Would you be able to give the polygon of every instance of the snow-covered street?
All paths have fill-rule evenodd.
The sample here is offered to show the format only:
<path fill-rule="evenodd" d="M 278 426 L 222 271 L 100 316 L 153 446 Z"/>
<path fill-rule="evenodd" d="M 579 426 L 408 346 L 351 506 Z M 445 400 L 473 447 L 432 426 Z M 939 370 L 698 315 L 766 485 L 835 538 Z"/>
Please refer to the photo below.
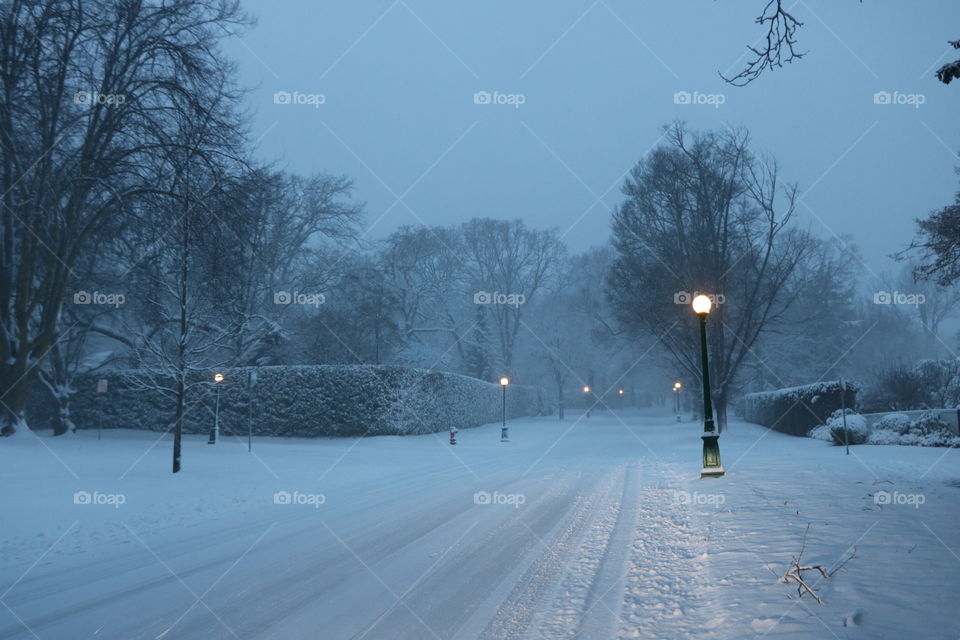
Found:
<path fill-rule="evenodd" d="M 454 448 L 443 435 L 331 440 L 255 439 L 251 456 L 243 439 L 226 438 L 213 448 L 194 435 L 185 440 L 184 473 L 169 475 L 170 440 L 143 431 L 85 432 L 58 439 L 28 436 L 10 441 L 0 452 L 6 473 L 0 638 L 487 638 L 949 638 L 960 633 L 951 605 L 960 585 L 960 452 L 951 449 L 861 446 L 845 457 L 843 448 L 735 422 L 720 441 L 727 475 L 719 479 L 699 480 L 699 423 L 674 424 L 665 413 L 633 411 L 620 416 L 601 410 L 590 417 L 511 420 L 509 445 L 499 443 L 499 424 L 461 431 Z M 806 574 L 824 602 L 796 598 L 796 586 L 779 582 L 810 524 L 803 562 L 831 568 L 856 553 L 828 582 Z"/>

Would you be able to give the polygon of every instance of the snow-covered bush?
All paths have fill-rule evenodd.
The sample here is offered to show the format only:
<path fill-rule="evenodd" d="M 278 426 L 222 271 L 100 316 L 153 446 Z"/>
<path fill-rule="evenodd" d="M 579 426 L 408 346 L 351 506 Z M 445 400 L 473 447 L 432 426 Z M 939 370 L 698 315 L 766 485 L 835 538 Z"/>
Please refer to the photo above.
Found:
<path fill-rule="evenodd" d="M 896 431 L 889 429 L 874 428 L 870 433 L 867 440 L 867 444 L 876 445 L 895 445 L 900 444 L 901 434 Z"/>
<path fill-rule="evenodd" d="M 939 416 L 937 412 L 933 411 L 924 411 L 911 425 L 909 431 L 918 435 L 928 435 L 943 432 L 948 432 L 948 426 Z"/>
<path fill-rule="evenodd" d="M 833 438 L 830 427 L 823 425 L 817 425 L 807 433 L 808 437 L 825 441 L 832 442 Z"/>
<path fill-rule="evenodd" d="M 842 409 L 835 411 L 828 419 L 826 425 L 829 429 L 834 442 L 839 445 L 846 444 L 863 444 L 867 442 L 870 432 L 866 419 L 861 415 L 855 413 L 848 408 L 845 421 Z M 844 428 L 846 428 L 846 438 L 844 434 Z"/>
<path fill-rule="evenodd" d="M 739 404 L 739 413 L 746 421 L 766 426 L 777 431 L 799 436 L 804 436 L 808 434 L 812 417 L 825 422 L 830 415 L 841 407 L 841 393 L 839 381 L 831 381 L 771 391 L 748 394 L 741 398 Z M 859 388 L 856 384 L 848 383 L 845 400 L 847 407 L 855 406 L 856 394 Z"/>
<path fill-rule="evenodd" d="M 460 375 L 393 366 L 353 365 L 256 367 L 257 382 L 251 390 L 247 385 L 249 367 L 225 372 L 226 378 L 220 389 L 220 425 L 223 436 L 246 435 L 250 415 L 254 434 L 286 436 L 346 436 L 418 434 L 466 428 L 501 420 L 502 389 L 499 385 Z M 123 371 L 79 378 L 71 412 L 79 428 L 95 428 L 102 416 L 103 428 L 135 428 L 165 431 L 171 427 L 175 407 L 173 399 L 157 391 L 137 391 Z M 193 385 L 187 398 L 184 430 L 189 433 L 205 433 L 212 427 L 216 389 L 212 383 Z M 546 406 L 538 388 L 512 384 L 507 390 L 507 415 L 513 417 L 543 414 Z M 97 378 L 108 378 L 109 393 L 94 394 Z"/>
<path fill-rule="evenodd" d="M 874 430 L 888 430 L 893 432 L 898 435 L 904 434 L 908 432 L 913 422 L 909 416 L 901 413 L 894 413 L 881 416 L 874 425 Z"/>
<path fill-rule="evenodd" d="M 928 411 L 923 413 L 915 420 L 911 420 L 908 416 L 901 414 L 891 414 L 880 418 L 876 423 L 874 429 L 869 435 L 868 444 L 942 447 L 960 446 L 960 439 L 953 435 L 948 426 L 935 411 Z"/>

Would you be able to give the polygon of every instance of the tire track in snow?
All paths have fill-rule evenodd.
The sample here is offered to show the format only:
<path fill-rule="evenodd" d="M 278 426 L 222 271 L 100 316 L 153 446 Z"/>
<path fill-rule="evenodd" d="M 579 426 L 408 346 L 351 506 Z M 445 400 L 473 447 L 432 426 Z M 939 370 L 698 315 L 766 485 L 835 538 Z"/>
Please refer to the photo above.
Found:
<path fill-rule="evenodd" d="M 547 637 L 567 637 L 566 629 L 574 624 L 579 617 L 578 612 L 588 608 L 586 594 L 582 599 L 582 603 L 570 614 L 570 594 L 562 590 L 561 585 L 582 554 L 580 550 L 585 547 L 592 549 L 602 557 L 613 525 L 607 526 L 612 510 L 614 522 L 620 507 L 619 497 L 622 493 L 623 473 L 616 469 L 604 476 L 593 493 L 579 505 L 574 515 L 554 539 L 541 545 L 542 552 L 500 606 L 481 636 L 480 640 L 506 640 Z M 589 585 L 601 561 L 597 560 L 595 566 L 582 562 L 576 569 Z M 546 623 L 548 635 L 541 635 L 541 629 Z M 552 607 L 562 607 L 562 613 L 555 612 Z M 564 632 L 556 635 L 556 625 Z"/>
<path fill-rule="evenodd" d="M 636 532 L 627 574 L 622 621 L 618 638 L 711 638 L 709 605 L 703 596 L 706 585 L 707 544 L 702 530 L 696 524 L 688 506 L 678 499 L 676 488 L 665 486 L 651 478 L 651 483 L 645 485 L 640 493 Z"/>
<path fill-rule="evenodd" d="M 433 637 L 430 631 L 442 638 L 476 638 L 477 630 L 468 631 L 477 620 L 486 620 L 486 603 L 476 598 L 478 588 L 490 588 L 495 599 L 504 583 L 512 584 L 514 569 L 529 564 L 529 558 L 539 556 L 542 545 L 538 538 L 552 538 L 552 532 L 569 521 L 577 508 L 571 499 L 585 501 L 578 495 L 586 489 L 578 480 L 579 474 L 554 481 L 547 492 L 529 491 L 541 483 L 511 486 L 516 489 L 526 488 L 526 495 L 538 495 L 537 499 L 520 508 L 481 506 L 476 508 L 483 510 L 500 508 L 502 516 L 494 526 L 468 545 L 464 543 L 459 553 L 452 554 L 420 579 L 413 589 L 401 596 L 405 606 L 394 603 L 351 637 L 365 640 Z M 495 515 L 497 511 L 484 511 L 485 514 Z"/>

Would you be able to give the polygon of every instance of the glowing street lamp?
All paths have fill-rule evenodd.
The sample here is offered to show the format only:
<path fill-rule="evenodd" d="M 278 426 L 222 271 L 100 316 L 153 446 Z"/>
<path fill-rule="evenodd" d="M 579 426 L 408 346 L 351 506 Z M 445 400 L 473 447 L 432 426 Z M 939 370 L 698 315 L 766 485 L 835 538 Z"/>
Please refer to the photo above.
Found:
<path fill-rule="evenodd" d="M 707 295 L 697 295 L 692 302 L 692 306 L 699 319 L 700 330 L 704 411 L 704 432 L 702 436 L 703 444 L 703 465 L 701 477 L 719 477 L 725 475 L 721 462 L 718 441 L 719 437 L 714 426 L 709 379 L 709 369 L 706 334 L 706 319 L 713 304 Z"/>
<path fill-rule="evenodd" d="M 625 393 L 624 389 L 620 388 L 618 391 L 618 395 L 620 399 L 620 405 L 621 413 L 623 412 L 623 408 L 624 398 Z"/>
<path fill-rule="evenodd" d="M 220 393 L 221 384 L 224 380 L 224 375 L 218 372 L 214 374 L 213 378 L 216 388 L 215 417 L 214 427 L 211 430 L 207 444 L 216 444 L 219 438 L 219 415 Z"/>
<path fill-rule="evenodd" d="M 680 392 L 682 388 L 682 385 L 680 381 L 676 381 L 674 384 L 672 389 L 675 395 L 674 394 L 675 401 L 674 401 L 677 423 L 681 422 L 681 413 Z"/>
<path fill-rule="evenodd" d="M 587 405 L 585 418 L 590 418 L 590 400 L 589 396 L 591 389 L 588 384 L 583 387 L 584 393 L 588 395 L 587 400 Z"/>
<path fill-rule="evenodd" d="M 506 390 L 510 382 L 507 377 L 501 377 L 500 382 L 502 389 L 502 419 L 501 438 L 501 442 L 509 442 L 508 433 L 508 428 L 506 424 Z"/>

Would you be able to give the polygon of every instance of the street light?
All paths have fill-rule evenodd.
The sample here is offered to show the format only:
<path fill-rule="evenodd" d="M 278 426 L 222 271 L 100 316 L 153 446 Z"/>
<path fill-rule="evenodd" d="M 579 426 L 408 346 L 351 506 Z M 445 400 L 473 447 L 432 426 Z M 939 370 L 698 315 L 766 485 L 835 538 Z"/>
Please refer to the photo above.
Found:
<path fill-rule="evenodd" d="M 213 378 L 216 388 L 215 417 L 215 421 L 214 426 L 211 430 L 207 444 L 216 444 L 219 437 L 219 415 L 220 393 L 220 383 L 222 383 L 224 379 L 224 375 L 218 372 L 214 374 Z"/>
<path fill-rule="evenodd" d="M 506 390 L 510 382 L 507 377 L 501 377 L 500 382 L 502 389 L 502 419 L 501 438 L 501 442 L 509 442 L 508 433 L 508 428 L 506 424 Z"/>
<path fill-rule="evenodd" d="M 618 393 L 620 400 L 620 404 L 621 414 L 623 411 L 623 407 L 624 397 L 625 391 L 621 387 L 618 391 Z"/>
<path fill-rule="evenodd" d="M 586 414 L 585 417 L 588 418 L 590 417 L 590 399 L 588 395 L 587 400 Z M 588 384 L 583 387 L 584 394 L 589 394 L 590 394 L 591 390 Z"/>
<path fill-rule="evenodd" d="M 703 465 L 701 477 L 719 477 L 724 475 L 718 443 L 718 435 L 715 430 L 713 418 L 711 397 L 709 381 L 709 369 L 706 334 L 706 317 L 710 312 L 712 305 L 710 298 L 704 295 L 697 295 L 692 302 L 692 306 L 699 319 L 701 344 L 702 378 L 704 409 L 704 432 L 702 436 L 703 444 Z"/>
<path fill-rule="evenodd" d="M 682 388 L 682 382 L 676 381 L 673 386 L 674 398 L 675 398 L 674 402 L 676 414 L 676 419 L 678 423 L 681 422 L 681 414 L 680 391 Z"/>

